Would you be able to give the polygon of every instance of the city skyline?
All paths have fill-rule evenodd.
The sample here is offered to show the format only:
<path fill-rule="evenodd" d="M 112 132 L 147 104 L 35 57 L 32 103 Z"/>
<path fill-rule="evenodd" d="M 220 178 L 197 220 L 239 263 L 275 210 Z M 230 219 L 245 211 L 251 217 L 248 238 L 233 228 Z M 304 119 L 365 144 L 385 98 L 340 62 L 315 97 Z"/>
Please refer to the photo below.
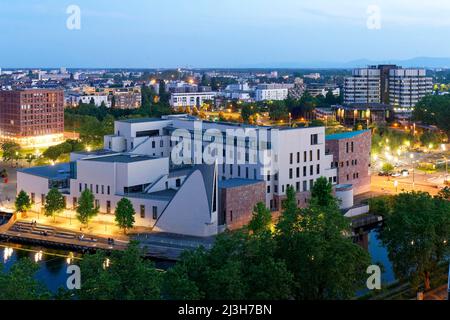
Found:
<path fill-rule="evenodd" d="M 442 58 L 432 66 L 450 66 L 450 46 L 443 41 L 435 29 L 449 25 L 445 18 L 446 12 L 450 10 L 450 4 L 440 1 L 424 6 L 418 1 L 360 1 L 356 4 L 346 1 L 335 2 L 319 1 L 313 2 L 284 0 L 274 5 L 270 0 L 256 1 L 251 0 L 240 3 L 229 1 L 212 2 L 208 0 L 192 2 L 176 0 L 154 3 L 136 0 L 128 3 L 99 1 L 93 4 L 83 0 L 74 2 L 46 0 L 39 1 L 18 1 L 9 4 L 0 10 L 0 27 L 5 30 L 4 43 L 8 43 L 9 50 L 5 50 L 0 53 L 1 68 L 45 67 L 126 68 L 162 68 L 185 67 L 207 68 L 298 67 L 351 67 L 372 61 L 394 62 L 420 57 Z M 72 15 L 66 11 L 73 4 L 80 9 L 80 29 L 67 29 L 67 21 Z M 340 48 L 331 53 L 331 48 Z"/>

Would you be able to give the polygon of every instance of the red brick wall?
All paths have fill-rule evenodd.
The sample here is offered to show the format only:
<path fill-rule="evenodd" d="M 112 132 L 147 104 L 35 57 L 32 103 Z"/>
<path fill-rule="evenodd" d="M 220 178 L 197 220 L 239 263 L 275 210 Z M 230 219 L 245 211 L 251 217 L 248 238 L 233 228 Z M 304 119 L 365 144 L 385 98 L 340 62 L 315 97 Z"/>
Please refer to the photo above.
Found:
<path fill-rule="evenodd" d="M 333 155 L 333 163 L 338 163 L 337 173 L 338 184 L 352 184 L 354 188 L 354 194 L 358 194 L 370 191 L 370 180 L 369 169 L 370 161 L 371 139 L 371 131 L 366 131 L 352 138 L 326 141 L 326 150 Z M 352 141 L 353 143 L 353 151 L 352 153 L 351 146 Z M 347 143 L 349 148 L 347 153 Z"/>
<path fill-rule="evenodd" d="M 54 90 L 34 89 L 32 90 L 6 91 L 0 91 L 0 130 L 6 135 L 13 137 L 29 137 L 43 135 L 64 133 L 64 94 L 62 90 Z M 21 105 L 28 106 L 30 108 L 22 108 Z"/>
<path fill-rule="evenodd" d="M 225 213 L 225 218 L 228 229 L 232 230 L 240 228 L 245 225 L 251 220 L 254 206 L 259 202 L 265 203 L 265 182 L 262 181 L 257 183 L 253 184 L 230 188 L 224 188 L 220 189 L 220 209 L 219 214 L 222 218 Z"/>

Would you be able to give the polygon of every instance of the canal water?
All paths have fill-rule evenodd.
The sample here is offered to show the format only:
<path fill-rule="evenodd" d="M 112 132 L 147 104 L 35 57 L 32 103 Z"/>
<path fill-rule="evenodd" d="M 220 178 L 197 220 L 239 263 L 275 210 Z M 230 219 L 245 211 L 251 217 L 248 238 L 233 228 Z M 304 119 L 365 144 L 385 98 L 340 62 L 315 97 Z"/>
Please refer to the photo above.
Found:
<path fill-rule="evenodd" d="M 40 268 L 36 275 L 36 278 L 46 284 L 50 291 L 57 292 L 59 287 L 65 287 L 66 281 L 68 276 L 66 272 L 67 268 L 67 258 L 69 255 L 69 251 L 65 251 L 52 249 L 15 244 L 6 244 L 0 242 L 0 262 L 4 264 L 5 270 L 8 270 L 20 257 L 28 257 L 34 261 L 37 252 L 42 251 L 42 260 L 38 261 Z M 379 226 L 371 229 L 363 231 L 358 238 L 357 243 L 364 247 L 369 252 L 373 264 L 377 264 L 382 266 L 382 284 L 385 286 L 395 281 L 395 278 L 391 262 L 389 261 L 387 249 L 383 247 L 381 242 L 378 237 L 379 233 Z M 175 264 L 171 261 L 159 260 L 153 260 L 157 268 L 166 270 Z M 12 253 L 8 258 L 5 254 L 5 244 L 14 248 Z M 357 292 L 358 297 L 364 294 L 369 290 L 361 290 Z M 82 257 L 81 254 L 74 253 L 74 257 Z"/>
<path fill-rule="evenodd" d="M 71 253 L 68 251 L 52 249 L 35 246 L 7 243 L 0 242 L 0 263 L 3 264 L 3 270 L 7 272 L 17 260 L 22 258 L 27 257 L 39 264 L 39 269 L 36 275 L 36 279 L 43 282 L 51 292 L 56 293 L 60 287 L 65 288 L 68 275 L 67 272 L 67 268 L 68 264 L 67 259 Z M 152 260 L 155 264 L 156 268 L 165 270 L 173 266 L 174 262 L 165 260 L 153 259 Z M 77 264 L 78 258 L 82 258 L 82 253 L 72 253 L 74 258 L 70 264 Z M 10 250 L 5 254 L 6 247 L 12 248 L 12 254 Z M 41 257 L 39 257 L 39 252 L 41 252 Z M 35 260 L 37 257 L 38 261 Z"/>

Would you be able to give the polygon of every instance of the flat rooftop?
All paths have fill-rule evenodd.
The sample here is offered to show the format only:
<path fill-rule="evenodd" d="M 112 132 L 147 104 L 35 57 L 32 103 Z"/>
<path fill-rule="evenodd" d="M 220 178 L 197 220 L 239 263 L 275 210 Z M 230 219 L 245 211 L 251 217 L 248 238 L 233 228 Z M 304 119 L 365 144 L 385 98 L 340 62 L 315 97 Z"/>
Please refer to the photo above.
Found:
<path fill-rule="evenodd" d="M 145 155 L 127 154 L 112 154 L 114 155 L 109 155 L 97 157 L 87 158 L 81 160 L 86 161 L 95 161 L 99 162 L 118 163 L 130 163 L 144 161 L 155 159 L 157 158 Z"/>
<path fill-rule="evenodd" d="M 360 131 L 355 131 L 339 133 L 335 134 L 327 135 L 325 139 L 328 140 L 334 140 L 349 139 L 359 135 L 368 131 L 371 131 L 369 130 L 358 130 Z"/>
<path fill-rule="evenodd" d="M 77 154 L 89 156 L 99 156 L 116 154 L 119 153 L 114 151 L 103 149 L 99 149 L 101 150 L 87 151 L 76 151 L 71 153 Z"/>
<path fill-rule="evenodd" d="M 61 164 L 56 164 L 52 166 L 43 166 L 26 168 L 17 170 L 17 171 L 49 179 L 67 179 L 70 174 L 70 163 L 59 163 Z"/>
<path fill-rule="evenodd" d="M 128 123 L 139 123 L 152 122 L 163 121 L 167 121 L 167 120 L 159 118 L 131 118 L 133 119 L 117 120 L 117 122 Z"/>
<path fill-rule="evenodd" d="M 165 201 L 169 201 L 174 197 L 178 190 L 170 189 L 160 191 L 151 193 L 132 193 L 125 195 L 128 197 L 132 198 L 147 199 Z"/>
<path fill-rule="evenodd" d="M 224 180 L 219 181 L 219 188 L 224 188 L 224 189 L 237 187 L 246 186 L 259 183 L 264 182 L 263 180 L 243 179 L 235 178 L 234 179 L 230 179 Z"/>

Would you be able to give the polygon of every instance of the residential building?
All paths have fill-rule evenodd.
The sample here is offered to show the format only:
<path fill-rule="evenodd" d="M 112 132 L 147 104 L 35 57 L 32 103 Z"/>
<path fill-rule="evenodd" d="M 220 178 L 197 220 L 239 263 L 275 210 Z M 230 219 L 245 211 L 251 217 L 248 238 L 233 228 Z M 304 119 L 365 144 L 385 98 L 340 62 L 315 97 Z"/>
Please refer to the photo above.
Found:
<path fill-rule="evenodd" d="M 118 109 L 136 109 L 141 107 L 142 102 L 142 98 L 141 91 L 140 87 L 134 87 L 130 88 L 121 88 L 113 90 L 112 95 L 110 93 L 109 99 L 111 107 Z"/>
<path fill-rule="evenodd" d="M 316 97 L 320 95 L 324 96 L 325 97 L 330 90 L 334 96 L 339 96 L 340 94 L 340 89 L 337 85 L 333 84 L 332 84 L 331 84 L 311 83 L 313 84 L 307 84 L 306 87 L 306 91 L 310 93 L 312 96 Z"/>
<path fill-rule="evenodd" d="M 344 104 L 349 104 L 356 103 L 360 104 L 367 103 L 380 103 L 381 99 L 381 89 L 380 70 L 375 67 L 371 67 L 365 68 L 354 69 L 351 77 L 346 77 L 344 80 Z"/>
<path fill-rule="evenodd" d="M 18 90 L 0 91 L 0 139 L 4 141 L 13 141 L 25 146 L 39 147 L 53 145 L 62 142 L 64 130 L 64 94 L 62 90 L 30 89 Z"/>
<path fill-rule="evenodd" d="M 426 69 L 410 68 L 404 68 L 394 65 L 379 65 L 366 68 L 361 68 L 353 70 L 352 76 L 344 79 L 344 104 L 368 104 L 379 103 L 392 106 L 397 117 L 404 118 L 408 118 L 416 103 L 426 95 L 431 93 L 433 85 L 431 77 L 426 77 Z"/>
<path fill-rule="evenodd" d="M 426 76 L 426 69 L 415 69 L 409 68 L 407 69 L 391 69 L 389 75 L 389 103 L 393 106 L 396 113 L 410 113 L 416 104 L 426 95 L 432 93 L 433 87 L 432 78 Z"/>
<path fill-rule="evenodd" d="M 66 103 L 66 105 L 72 107 L 77 107 L 80 103 L 89 104 L 90 104 L 92 101 L 95 106 L 100 107 L 102 104 L 109 108 L 110 106 L 111 108 L 111 102 L 109 98 L 109 95 L 105 94 L 82 94 L 74 92 L 67 94 Z"/>
<path fill-rule="evenodd" d="M 287 99 L 288 95 L 288 90 L 294 87 L 294 84 L 261 84 L 256 87 L 255 94 L 255 100 L 258 101 L 283 100 Z"/>
<path fill-rule="evenodd" d="M 170 104 L 173 108 L 182 107 L 201 107 L 204 102 L 209 101 L 213 101 L 216 95 L 216 92 L 189 92 L 185 93 L 172 93 L 170 99 Z"/>

